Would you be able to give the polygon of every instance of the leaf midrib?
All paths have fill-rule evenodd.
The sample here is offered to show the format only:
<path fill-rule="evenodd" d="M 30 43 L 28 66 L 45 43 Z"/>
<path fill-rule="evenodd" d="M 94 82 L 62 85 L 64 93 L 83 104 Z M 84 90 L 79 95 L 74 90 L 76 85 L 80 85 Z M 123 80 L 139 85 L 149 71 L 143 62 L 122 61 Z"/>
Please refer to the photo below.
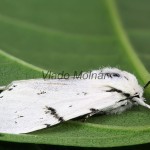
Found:
<path fill-rule="evenodd" d="M 109 13 L 110 17 L 110 18 L 112 21 L 113 26 L 115 31 L 116 31 L 117 36 L 124 48 L 124 50 L 128 57 L 130 61 L 133 65 L 137 72 L 143 83 L 146 83 L 150 77 L 149 73 L 148 72 L 137 55 L 135 52 L 134 48 L 133 47 L 129 41 L 129 40 L 125 32 L 119 15 L 116 4 L 115 0 L 107 0 L 105 1 L 108 8 Z"/>
<path fill-rule="evenodd" d="M 45 70 L 41 68 L 33 65 L 18 58 L 14 56 L 7 53 L 0 49 L 0 55 L 6 57 L 11 60 L 16 62 L 24 66 L 32 69 L 36 71 L 41 72 L 43 70 Z"/>

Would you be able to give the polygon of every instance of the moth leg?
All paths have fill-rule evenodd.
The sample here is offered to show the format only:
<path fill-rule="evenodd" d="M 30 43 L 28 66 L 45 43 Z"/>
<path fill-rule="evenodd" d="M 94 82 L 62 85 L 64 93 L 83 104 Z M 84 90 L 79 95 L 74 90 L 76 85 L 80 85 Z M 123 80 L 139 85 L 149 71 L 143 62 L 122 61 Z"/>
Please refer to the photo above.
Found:
<path fill-rule="evenodd" d="M 98 113 L 103 112 L 99 110 L 94 108 L 91 108 L 90 110 L 91 112 L 85 116 L 83 122 L 84 122 L 90 117 Z"/>

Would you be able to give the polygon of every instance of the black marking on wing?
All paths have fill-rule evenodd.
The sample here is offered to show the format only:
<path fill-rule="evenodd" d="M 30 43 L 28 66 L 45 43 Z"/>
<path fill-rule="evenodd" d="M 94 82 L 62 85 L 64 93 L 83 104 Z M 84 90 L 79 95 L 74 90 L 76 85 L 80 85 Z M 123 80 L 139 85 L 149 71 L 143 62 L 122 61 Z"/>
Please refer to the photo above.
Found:
<path fill-rule="evenodd" d="M 105 73 L 105 74 L 109 79 L 109 77 L 112 78 L 112 77 L 111 73 Z"/>
<path fill-rule="evenodd" d="M 93 114 L 94 113 L 98 111 L 100 110 L 94 108 L 90 108 L 90 110 Z"/>
<path fill-rule="evenodd" d="M 132 97 L 129 93 L 125 93 L 122 91 L 118 89 L 112 88 L 112 89 L 105 91 L 108 92 L 117 92 L 121 94 L 127 98 L 123 99 L 122 99 L 117 102 L 118 103 L 122 102 L 126 100 L 131 100 L 132 98 Z M 134 95 L 134 97 L 135 97 L 135 96 Z M 122 105 L 122 107 L 123 107 L 123 106 Z"/>
<path fill-rule="evenodd" d="M 96 115 L 96 113 L 100 114 L 104 114 L 105 112 L 101 110 L 93 108 L 90 108 L 91 113 L 95 113 Z"/>
<path fill-rule="evenodd" d="M 25 116 L 20 116 L 17 118 L 21 118 Z"/>
<path fill-rule="evenodd" d="M 19 114 L 17 118 L 23 118 L 25 116 L 20 115 Z"/>
<path fill-rule="evenodd" d="M 55 109 L 51 107 L 46 106 L 47 111 L 45 111 L 46 114 L 49 113 L 52 115 L 54 116 L 52 117 L 56 117 L 54 118 L 58 119 L 59 123 L 60 122 L 66 121 L 62 118 L 64 117 L 60 117 Z"/>
<path fill-rule="evenodd" d="M 15 88 L 17 85 L 13 85 L 11 88 L 8 89 L 8 91 L 12 91 L 14 87 Z M 12 87 L 13 87 L 13 88 Z"/>
<path fill-rule="evenodd" d="M 120 93 L 126 97 L 130 97 L 130 94 L 129 93 L 125 93 L 122 91 L 118 89 L 112 88 L 112 89 L 105 91 L 108 92 L 116 92 Z"/>
<path fill-rule="evenodd" d="M 130 80 L 125 76 L 124 77 L 126 80 Z"/>
<path fill-rule="evenodd" d="M 114 77 L 120 77 L 120 74 L 116 73 L 115 73 L 110 74 Z"/>
<path fill-rule="evenodd" d="M 51 124 L 44 124 L 46 127 L 47 128 L 51 127 Z"/>
<path fill-rule="evenodd" d="M 0 96 L 0 98 L 3 98 L 3 96 Z"/>
<path fill-rule="evenodd" d="M 50 111 L 52 115 L 56 114 L 56 110 L 54 108 L 46 106 L 46 109 L 49 110 L 45 112 L 48 113 L 50 112 L 48 111 Z"/>
<path fill-rule="evenodd" d="M 127 99 L 122 99 L 118 101 L 118 103 L 124 101 L 128 99 L 126 98 Z"/>
<path fill-rule="evenodd" d="M 139 95 L 133 95 L 135 96 L 131 96 L 124 99 L 119 100 L 118 103 L 126 100 L 132 100 L 132 102 L 136 102 L 132 99 L 135 97 L 138 97 L 139 99 Z"/>
<path fill-rule="evenodd" d="M 83 95 L 87 95 L 89 93 L 86 92 L 82 92 Z M 80 93 L 77 93 L 77 95 L 80 95 Z"/>
<path fill-rule="evenodd" d="M 87 92 L 81 92 L 85 95 L 87 95 Z"/>
<path fill-rule="evenodd" d="M 64 122 L 64 121 L 63 117 L 59 117 L 58 119 L 60 122 Z"/>
<path fill-rule="evenodd" d="M 122 107 L 127 106 L 125 105 L 127 104 L 123 104 L 123 105 L 120 106 Z"/>
<path fill-rule="evenodd" d="M 114 88 L 111 89 L 106 91 L 107 92 L 115 92 L 122 93 L 122 91 Z"/>
<path fill-rule="evenodd" d="M 83 118 L 83 122 L 84 122 L 90 117 L 96 114 L 100 114 L 98 113 L 103 114 L 104 112 L 98 109 L 92 108 L 88 109 L 91 111 L 89 114 L 85 115 L 84 120 Z"/>
<path fill-rule="evenodd" d="M 117 78 L 115 77 L 120 78 L 120 74 L 116 73 L 105 73 L 105 77 L 106 76 L 109 78 Z"/>
<path fill-rule="evenodd" d="M 68 106 L 71 107 L 72 107 L 72 105 Z"/>
<path fill-rule="evenodd" d="M 38 95 L 45 94 L 47 92 L 43 91 L 39 93 L 37 93 Z"/>

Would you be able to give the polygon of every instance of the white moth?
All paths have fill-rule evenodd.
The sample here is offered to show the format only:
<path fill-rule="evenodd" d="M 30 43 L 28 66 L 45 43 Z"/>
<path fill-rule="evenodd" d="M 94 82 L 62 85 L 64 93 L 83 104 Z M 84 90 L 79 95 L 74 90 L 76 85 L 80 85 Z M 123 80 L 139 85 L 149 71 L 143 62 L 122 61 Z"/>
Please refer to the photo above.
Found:
<path fill-rule="evenodd" d="M 141 105 L 150 109 L 149 105 L 145 103 L 145 99 L 143 97 L 143 91 L 150 83 L 147 83 L 144 88 L 139 85 L 137 80 L 135 76 L 125 71 L 122 71 L 116 68 L 102 68 L 104 69 L 96 70 L 92 71 L 92 73 L 100 74 L 100 73 L 105 75 L 105 78 L 97 79 L 99 78 L 87 79 L 73 79 L 72 77 L 68 79 L 35 79 L 16 81 L 5 87 L 1 87 L 0 100 L 0 132 L 3 133 L 14 133 L 12 134 L 26 133 L 49 127 L 62 122 L 81 116 L 85 116 L 87 118 L 95 114 L 101 113 L 103 112 L 107 114 L 120 113 L 133 106 L 134 105 Z"/>

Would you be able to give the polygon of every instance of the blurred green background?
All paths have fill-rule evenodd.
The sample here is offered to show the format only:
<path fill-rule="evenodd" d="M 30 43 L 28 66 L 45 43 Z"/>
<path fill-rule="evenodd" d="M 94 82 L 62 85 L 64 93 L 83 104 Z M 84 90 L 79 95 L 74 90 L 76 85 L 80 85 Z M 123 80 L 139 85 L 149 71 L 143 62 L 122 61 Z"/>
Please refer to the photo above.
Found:
<path fill-rule="evenodd" d="M 83 69 L 85 70 L 98 68 L 101 66 L 119 66 L 126 69 L 128 65 L 126 61 L 124 49 L 117 34 L 116 33 L 111 14 L 108 5 L 109 1 L 101 0 L 58 0 L 0 0 L 0 48 L 5 51 L 25 61 L 45 69 L 49 69 L 55 72 L 59 72 L 63 70 L 71 72 L 74 70 L 79 70 Z M 149 0 L 116 0 L 120 17 L 123 27 L 129 39 L 129 41 L 149 71 L 150 69 L 150 51 L 149 53 L 150 43 L 149 41 L 150 37 L 150 23 L 149 19 L 150 17 Z"/>
<path fill-rule="evenodd" d="M 0 49 L 2 50 L 0 53 L 0 70 L 1 84 L 5 84 L 17 79 L 41 77 L 40 68 L 50 70 L 56 73 L 62 72 L 63 70 L 72 74 L 75 70 L 80 71 L 86 71 L 90 69 L 96 69 L 100 67 L 107 66 L 118 67 L 136 74 L 143 85 L 148 79 L 142 76 L 149 73 L 142 70 L 139 64 L 143 64 L 149 72 L 150 70 L 150 4 L 150 0 L 79 0 L 0 0 Z M 145 124 L 150 125 L 149 116 L 141 114 L 138 114 L 142 121 L 141 125 Z M 133 117 L 127 115 L 127 119 L 124 115 L 124 120 L 128 120 L 126 124 L 135 126 L 138 121 L 130 123 Z M 36 146 L 24 145 L 27 147 L 38 149 L 48 149 L 48 146 Z M 11 143 L 7 148 L 7 143 L 1 143 L 2 149 L 11 149 Z M 107 120 L 103 124 L 113 124 L 113 117 L 112 122 Z M 11 57 L 2 52 L 5 52 L 17 58 L 10 59 Z M 115 120 L 116 125 L 120 125 L 120 121 Z M 140 57 L 138 61 L 134 60 L 136 56 Z M 31 66 L 19 60 L 22 60 L 34 66 Z M 15 149 L 20 148 L 20 145 L 15 145 Z M 137 112 L 132 116 L 137 117 Z M 131 149 L 136 147 L 127 147 Z"/>

